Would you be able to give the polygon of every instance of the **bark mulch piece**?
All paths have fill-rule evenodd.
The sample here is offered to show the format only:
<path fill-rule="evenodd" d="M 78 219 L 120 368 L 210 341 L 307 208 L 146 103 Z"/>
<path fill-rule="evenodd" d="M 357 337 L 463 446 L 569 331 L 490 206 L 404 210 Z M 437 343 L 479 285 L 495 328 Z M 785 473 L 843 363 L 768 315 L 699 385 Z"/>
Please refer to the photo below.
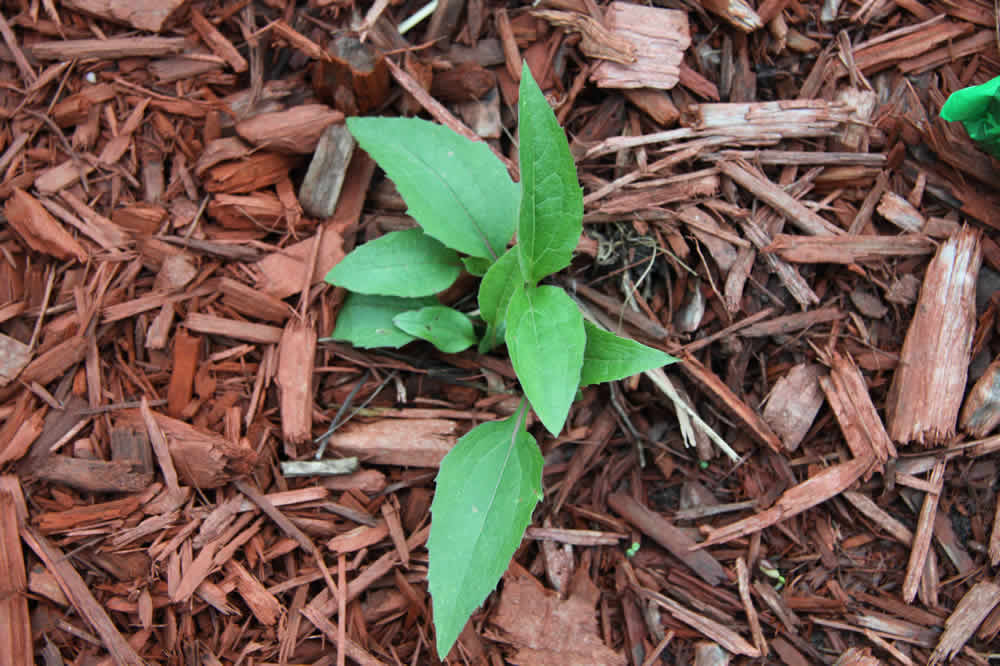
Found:
<path fill-rule="evenodd" d="M 512 414 L 517 380 L 504 355 L 440 354 L 419 343 L 400 350 L 362 350 L 328 340 L 345 294 L 323 283 L 325 273 L 358 243 L 413 225 L 402 199 L 344 128 L 350 114 L 423 115 L 489 146 L 516 175 L 516 100 L 522 59 L 528 63 L 567 131 L 585 195 L 584 230 L 573 265 L 557 278 L 601 324 L 684 359 L 675 366 L 584 391 L 559 438 L 541 436 L 546 495 L 505 578 L 462 632 L 448 663 L 588 663 L 983 664 L 995 654 L 1000 628 L 1000 504 L 997 500 L 1000 408 L 1000 170 L 963 132 L 937 117 L 949 93 L 1000 74 L 993 5 L 973 0 L 842 3 L 837 0 L 642 4 L 575 0 L 508 6 L 481 0 L 444 0 L 421 22 L 412 3 L 129 1 L 64 0 L 0 5 L 0 353 L 0 664 L 413 664 L 436 663 L 426 549 L 436 468 L 458 438 L 478 423 Z M 450 304 L 469 298 L 476 283 L 465 277 L 440 297 Z"/>

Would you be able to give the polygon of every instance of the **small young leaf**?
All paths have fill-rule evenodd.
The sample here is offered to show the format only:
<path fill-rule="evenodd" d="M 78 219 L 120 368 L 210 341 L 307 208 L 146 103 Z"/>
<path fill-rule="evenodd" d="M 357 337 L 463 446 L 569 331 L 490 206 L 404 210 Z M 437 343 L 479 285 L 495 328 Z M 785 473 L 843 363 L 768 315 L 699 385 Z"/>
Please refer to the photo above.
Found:
<path fill-rule="evenodd" d="M 443 126 L 414 118 L 352 117 L 347 119 L 347 127 L 363 149 L 367 151 L 393 181 L 409 208 L 408 212 L 422 227 L 426 233 L 454 249 L 471 256 L 494 259 L 503 253 L 515 230 L 520 189 L 511 179 L 505 167 L 484 143 L 472 141 Z"/>
<path fill-rule="evenodd" d="M 457 253 L 417 228 L 388 233 L 355 249 L 330 270 L 325 278 L 327 282 L 356 293 L 406 297 L 429 296 L 448 288 L 462 271 Z"/>
<path fill-rule="evenodd" d="M 468 272 L 472 275 L 478 277 L 483 277 L 494 261 L 478 257 L 463 257 L 461 260 Z"/>
<path fill-rule="evenodd" d="M 582 315 L 573 300 L 562 290 L 554 286 L 522 287 L 518 286 L 508 305 L 505 338 L 512 363 L 523 390 L 545 427 L 556 437 L 561 431 L 580 382 L 586 339 Z"/>
<path fill-rule="evenodd" d="M 430 342 L 441 351 L 445 353 L 458 353 L 476 344 L 477 340 L 472 322 L 467 315 L 452 308 L 437 305 L 397 314 L 393 319 L 394 324 L 405 333 Z"/>
<path fill-rule="evenodd" d="M 436 489 L 431 508 L 432 518 L 428 542 L 429 562 L 428 580 L 432 601 L 438 655 L 442 660 L 447 655 L 470 615 L 495 587 L 520 543 L 537 502 L 542 498 L 541 485 L 542 458 L 534 438 L 523 428 L 526 408 L 523 404 L 512 417 L 501 421 L 483 423 L 462 437 L 442 461 L 436 481 Z"/>
<path fill-rule="evenodd" d="M 512 248 L 496 261 L 485 274 L 481 283 L 478 298 L 480 313 L 484 320 L 491 323 L 500 323 L 505 319 L 507 307 L 516 287 L 523 284 L 516 248 Z"/>
<path fill-rule="evenodd" d="M 520 270 L 519 260 L 516 248 L 511 248 L 489 268 L 481 283 L 478 296 L 481 317 L 487 322 L 487 329 L 480 346 L 480 351 L 484 353 L 495 346 L 502 337 L 508 304 L 516 287 L 523 283 Z"/>
<path fill-rule="evenodd" d="M 630 339 L 620 337 L 585 321 L 586 345 L 580 385 L 584 386 L 622 379 L 650 369 L 660 367 L 680 360 L 659 350 L 648 347 Z"/>
<path fill-rule="evenodd" d="M 523 276 L 531 284 L 568 266 L 582 231 L 583 199 L 574 164 L 566 137 L 545 97 L 535 82 L 526 63 L 522 69 L 519 97 L 519 152 L 522 195 L 518 225 L 518 247 Z"/>
<path fill-rule="evenodd" d="M 437 300 L 433 297 L 415 298 L 407 298 L 349 293 L 339 313 L 331 339 L 349 342 L 355 346 L 363 348 L 382 347 L 397 348 L 417 339 L 397 328 L 393 323 L 393 318 L 400 313 L 436 304 Z"/>

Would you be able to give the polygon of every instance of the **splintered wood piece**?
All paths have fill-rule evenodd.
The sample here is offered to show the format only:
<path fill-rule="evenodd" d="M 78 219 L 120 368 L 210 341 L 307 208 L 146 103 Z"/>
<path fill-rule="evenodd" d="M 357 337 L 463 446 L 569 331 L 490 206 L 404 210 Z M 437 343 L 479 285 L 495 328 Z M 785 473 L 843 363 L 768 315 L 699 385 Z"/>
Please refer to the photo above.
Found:
<path fill-rule="evenodd" d="M 940 247 L 928 266 L 914 316 L 908 328 L 886 403 L 888 430 L 893 440 L 903 443 L 913 441 L 928 445 L 944 442 L 954 434 L 966 384 L 971 354 L 971 345 L 976 323 L 975 298 L 976 282 L 982 260 L 979 231 L 972 229 L 964 229 Z"/>
<path fill-rule="evenodd" d="M 922 231 L 927 221 L 918 209 L 901 196 L 888 190 L 883 196 L 876 210 L 888 221 L 907 232 L 916 233 Z"/>
<path fill-rule="evenodd" d="M 138 3 L 133 0 L 63 0 L 61 6 L 110 21 L 114 23 L 125 23 L 139 30 L 158 32 L 175 17 L 178 12 L 188 4 L 188 0 L 155 0 Z"/>
<path fill-rule="evenodd" d="M 16 378 L 31 360 L 31 350 L 29 346 L 7 335 L 0 333 L 0 387 L 5 386 Z"/>
<path fill-rule="evenodd" d="M 215 433 L 204 431 L 186 423 L 154 411 L 153 418 L 166 437 L 171 456 L 180 480 L 187 485 L 200 488 L 213 488 L 221 486 L 240 476 L 247 474 L 256 465 L 257 455 L 245 439 L 235 442 Z M 145 428 L 144 420 L 137 409 L 129 409 L 118 412 L 116 425 Z"/>
<path fill-rule="evenodd" d="M 865 379 L 851 358 L 834 352 L 830 356 L 830 376 L 819 378 L 819 382 L 836 417 L 847 444 L 855 457 L 873 457 L 880 466 L 896 456 L 896 450 L 884 427 L 871 398 Z M 870 476 L 872 469 L 865 476 Z"/>
<path fill-rule="evenodd" d="M 687 12 L 658 8 L 616 1 L 609 5 L 605 15 L 605 24 L 609 33 L 634 47 L 634 62 L 625 63 L 602 60 L 594 69 L 590 77 L 600 88 L 640 88 L 669 89 L 674 87 L 680 78 L 683 55 L 691 43 Z"/>
<path fill-rule="evenodd" d="M 946 463 L 946 459 L 939 459 L 932 470 L 929 479 L 930 488 L 925 495 L 918 522 L 911 547 L 908 563 L 902 589 L 902 598 L 907 603 L 912 603 L 916 597 L 921 578 L 929 552 L 940 495 L 943 486 Z"/>
<path fill-rule="evenodd" d="M 95 504 L 78 506 L 62 511 L 57 511 L 42 513 L 33 520 L 40 533 L 47 534 L 123 518 L 139 508 L 142 502 L 141 496 L 133 495 L 121 499 Z"/>
<path fill-rule="evenodd" d="M 350 553 L 372 546 L 380 542 L 390 534 L 385 520 L 380 520 L 373 526 L 363 525 L 333 537 L 326 544 L 329 550 L 336 553 Z"/>
<path fill-rule="evenodd" d="M 587 57 L 629 65 L 636 62 L 636 46 L 621 34 L 624 31 L 620 28 L 617 34 L 609 30 L 592 17 L 573 12 L 545 9 L 532 11 L 532 15 L 545 20 L 554 26 L 563 28 L 569 32 L 577 33 L 581 35 L 580 49 Z"/>
<path fill-rule="evenodd" d="M 204 184 L 205 190 L 212 193 L 241 193 L 252 192 L 275 184 L 288 176 L 289 171 L 298 163 L 298 157 L 263 151 L 252 154 L 237 161 L 223 163 L 209 169 Z"/>
<path fill-rule="evenodd" d="M 145 424 L 151 446 L 161 470 L 170 500 L 180 506 L 186 497 L 179 485 L 178 476 L 172 460 L 166 439 L 162 431 L 157 424 L 149 405 L 147 398 L 142 396 L 140 406 L 140 413 Z M 164 512 L 170 511 L 177 507 L 164 508 Z"/>
<path fill-rule="evenodd" d="M 236 589 L 258 621 L 267 626 L 273 626 L 284 613 L 284 609 L 276 597 L 265 588 L 258 579 L 235 560 L 229 560 L 226 564 L 226 570 L 236 581 Z"/>
<path fill-rule="evenodd" d="M 110 652 L 115 664 L 123 666 L 142 666 L 146 663 L 127 640 L 121 634 L 101 604 L 95 599 L 88 585 L 72 565 L 73 560 L 52 544 L 45 537 L 29 526 L 22 526 L 20 535 L 57 580 L 60 587 L 79 614 L 83 617 L 99 636 L 104 647 Z"/>
<path fill-rule="evenodd" d="M 15 188 L 5 203 L 4 210 L 7 219 L 27 245 L 37 252 L 55 257 L 62 260 L 87 261 L 88 254 L 84 247 L 71 235 L 63 227 L 46 209 L 41 202 L 20 188 Z"/>
<path fill-rule="evenodd" d="M 282 329 L 277 327 L 231 319 L 198 312 L 190 312 L 185 320 L 184 324 L 189 330 L 208 335 L 219 335 L 262 344 L 276 344 L 280 341 L 282 334 Z"/>
<path fill-rule="evenodd" d="M 102 60 L 113 60 L 136 57 L 160 57 L 180 53 L 189 47 L 185 37 L 138 36 L 103 39 L 88 39 L 39 42 L 28 47 L 28 51 L 36 58 L 43 60 L 54 60 L 65 61 L 77 59 L 95 58 Z"/>
<path fill-rule="evenodd" d="M 823 394 L 820 388 L 819 379 L 823 372 L 821 365 L 802 363 L 794 366 L 776 382 L 769 395 L 762 414 L 763 418 L 780 438 L 788 451 L 795 451 L 799 446 L 811 427 L 823 403 Z"/>
<path fill-rule="evenodd" d="M 222 299 L 225 304 L 242 314 L 259 319 L 277 324 L 282 324 L 288 319 L 292 312 L 292 308 L 284 301 L 262 292 L 241 282 L 228 278 L 222 278 L 217 285 L 223 296 Z"/>
<path fill-rule="evenodd" d="M 61 377 L 72 366 L 84 360 L 87 347 L 87 340 L 84 336 L 76 335 L 71 337 L 32 360 L 21 374 L 20 380 L 29 385 L 34 382 L 44 386 Z"/>
<path fill-rule="evenodd" d="M 438 467 L 442 459 L 454 446 L 457 440 L 457 425 L 455 421 L 440 419 L 412 419 L 406 420 L 382 419 L 372 423 L 349 423 L 334 433 L 329 440 L 329 446 L 344 455 L 359 457 L 360 461 L 381 465 L 399 465 L 411 467 Z"/>
<path fill-rule="evenodd" d="M 988 549 L 991 565 L 995 567 L 1000 563 L 1000 502 L 998 502 L 994 517 Z"/>
<path fill-rule="evenodd" d="M 851 264 L 869 261 L 878 261 L 888 257 L 917 256 L 933 253 L 936 245 L 924 234 L 907 234 L 896 236 L 857 235 L 810 237 L 796 235 L 776 234 L 772 242 L 762 250 L 768 253 L 775 253 L 786 261 L 797 263 L 824 263 Z"/>
<path fill-rule="evenodd" d="M 824 219 L 775 184 L 761 176 L 755 175 L 748 165 L 742 167 L 738 162 L 720 161 L 717 167 L 726 175 L 787 218 L 788 222 L 808 234 L 819 236 L 842 235 L 844 231 Z"/>
<path fill-rule="evenodd" d="M 679 364 L 683 372 L 700 385 L 705 394 L 714 402 L 738 418 L 747 428 L 750 435 L 776 452 L 781 452 L 782 448 L 781 440 L 755 411 L 735 394 L 719 377 L 691 355 L 685 353 L 683 363 Z"/>
<path fill-rule="evenodd" d="M 727 650 L 735 654 L 756 658 L 761 656 L 760 651 L 749 643 L 733 630 L 706 616 L 690 610 L 666 595 L 641 587 L 635 587 L 636 592 L 641 596 L 652 601 L 666 610 L 677 620 L 691 627 L 705 636 L 717 642 Z"/>
<path fill-rule="evenodd" d="M 34 412 L 29 417 L 17 423 L 10 424 L 17 429 L 8 441 L 0 441 L 0 466 L 19 460 L 27 454 L 32 445 L 43 432 L 45 415 L 48 407 L 44 406 Z"/>
<path fill-rule="evenodd" d="M 701 5 L 707 10 L 723 19 L 732 26 L 744 33 L 749 33 L 762 28 L 764 24 L 755 10 L 743 0 L 704 0 Z"/>
<path fill-rule="evenodd" d="M 623 493 L 615 493 L 607 497 L 608 505 L 628 522 L 636 526 L 644 533 L 669 551 L 709 584 L 715 586 L 727 580 L 725 571 L 715 558 L 705 551 L 691 551 L 696 542 L 685 533 L 658 514 L 645 507 L 630 496 Z"/>
<path fill-rule="evenodd" d="M 355 140 L 344 124 L 337 123 L 326 127 L 320 138 L 299 191 L 299 197 L 303 210 L 310 215 L 322 219 L 326 219 L 333 215 L 344 184 L 356 145 Z"/>
<path fill-rule="evenodd" d="M 248 68 L 248 63 L 230 41 L 196 8 L 192 8 L 189 15 L 192 26 L 199 35 L 204 43 L 217 55 L 222 58 L 237 72 L 245 72 Z"/>
<path fill-rule="evenodd" d="M 286 325 L 282 333 L 278 350 L 278 367 L 276 381 L 279 390 L 279 394 L 282 434 L 286 441 L 296 444 L 302 444 L 309 441 L 312 436 L 313 392 L 313 374 L 316 351 L 317 337 L 315 322 L 310 318 L 305 319 L 295 318 Z"/>
<path fill-rule="evenodd" d="M 22 521 L 18 514 L 15 497 L 5 486 L 19 483 L 15 477 L 6 477 L 0 488 L 0 571 L 4 572 L 0 579 L 0 664 L 34 664 L 31 629 L 27 600 L 28 584 L 21 543 L 18 534 L 18 528 Z"/>
<path fill-rule="evenodd" d="M 661 91 L 652 89 L 641 88 L 639 89 L 628 89 L 623 92 L 627 100 L 647 114 L 660 126 L 666 128 L 676 124 L 680 116 L 680 112 L 668 94 Z"/>
<path fill-rule="evenodd" d="M 180 328 L 174 337 L 173 358 L 173 365 L 167 392 L 167 413 L 175 417 L 180 416 L 184 409 L 191 400 L 193 393 L 193 383 L 200 358 L 201 336 L 191 336 L 185 328 Z"/>
<path fill-rule="evenodd" d="M 327 126 L 344 122 L 344 114 L 323 104 L 305 104 L 283 111 L 257 114 L 236 124 L 236 132 L 244 139 L 258 148 L 293 154 L 308 154 L 314 152 Z"/>
<path fill-rule="evenodd" d="M 994 582 L 980 580 L 965 594 L 945 622 L 945 630 L 941 635 L 928 663 L 933 665 L 948 662 L 956 655 L 972 636 L 989 614 L 1000 602 L 1000 585 Z"/>
<path fill-rule="evenodd" d="M 744 558 L 741 556 L 737 558 L 736 567 L 739 595 L 745 611 L 755 645 L 762 655 L 766 657 L 770 653 L 762 631 L 758 614 L 752 600 L 750 592 L 750 575 Z"/>
<path fill-rule="evenodd" d="M 770 509 L 722 527 L 709 529 L 707 539 L 695 547 L 700 548 L 726 542 L 744 535 L 759 531 L 776 523 L 787 519 L 840 494 L 866 473 L 873 462 L 873 457 L 855 458 L 824 470 L 805 481 L 784 492 Z"/>
<path fill-rule="evenodd" d="M 822 99 L 801 99 L 770 102 L 743 102 L 690 104 L 681 114 L 681 124 L 686 128 L 701 130 L 726 130 L 737 132 L 740 127 L 745 127 L 750 133 L 745 138 L 765 139 L 771 130 L 779 129 L 782 138 L 838 135 L 850 120 L 850 108 L 841 102 L 833 102 Z M 746 166 L 744 160 L 726 160 L 731 164 Z M 734 154 L 727 151 L 725 155 Z"/>
<path fill-rule="evenodd" d="M 285 208 L 278 197 L 270 192 L 264 191 L 241 195 L 218 194 L 213 196 L 206 209 L 206 215 L 228 229 L 243 229 L 248 230 L 264 228 L 276 228 L 286 217 Z"/>
<path fill-rule="evenodd" d="M 133 462 L 125 460 L 108 461 L 74 458 L 63 455 L 52 455 L 46 459 L 45 463 L 34 467 L 31 474 L 36 478 L 94 493 L 136 493 L 147 489 L 153 480 L 153 470 L 145 470 Z"/>
<path fill-rule="evenodd" d="M 973 438 L 984 438 L 1000 424 L 1000 356 L 991 363 L 991 364 L 975 384 L 967 397 L 961 413 L 960 420 L 961 427 Z"/>

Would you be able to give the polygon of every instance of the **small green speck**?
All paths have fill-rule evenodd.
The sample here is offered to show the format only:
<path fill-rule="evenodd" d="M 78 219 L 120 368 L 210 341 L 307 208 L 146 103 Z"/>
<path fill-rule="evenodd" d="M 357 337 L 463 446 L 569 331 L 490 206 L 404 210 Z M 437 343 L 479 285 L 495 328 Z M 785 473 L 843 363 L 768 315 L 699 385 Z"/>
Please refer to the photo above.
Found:
<path fill-rule="evenodd" d="M 699 462 L 699 469 L 704 470 L 708 469 L 709 465 L 708 461 L 703 460 Z"/>
<path fill-rule="evenodd" d="M 640 549 L 640 542 L 633 542 L 626 551 L 626 556 L 630 558 L 634 557 Z"/>

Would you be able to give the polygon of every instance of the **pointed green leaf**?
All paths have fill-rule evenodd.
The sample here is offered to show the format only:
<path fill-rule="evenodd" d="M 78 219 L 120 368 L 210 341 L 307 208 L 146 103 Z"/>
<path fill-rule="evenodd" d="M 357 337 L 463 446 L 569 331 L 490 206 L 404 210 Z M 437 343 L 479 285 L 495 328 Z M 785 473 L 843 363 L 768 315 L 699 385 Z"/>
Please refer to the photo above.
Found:
<path fill-rule="evenodd" d="M 478 296 L 481 317 L 488 322 L 498 323 L 504 320 L 510 299 L 516 287 L 523 284 L 516 248 L 508 251 L 493 264 L 483 277 Z"/>
<path fill-rule="evenodd" d="M 477 340 L 472 322 L 467 315 L 449 307 L 436 305 L 402 313 L 393 317 L 393 323 L 405 333 L 430 342 L 441 351 L 445 353 L 458 353 L 476 344 Z"/>
<path fill-rule="evenodd" d="M 518 247 L 523 276 L 531 284 L 568 266 L 582 231 L 583 199 L 574 164 L 566 137 L 545 97 L 533 79 L 526 63 L 522 69 L 519 97 L 519 149 L 522 195 L 518 225 Z"/>
<path fill-rule="evenodd" d="M 429 557 L 428 581 L 432 599 L 437 651 L 441 660 L 447 655 L 471 614 L 495 587 L 520 543 L 537 502 L 542 498 L 541 479 L 543 460 L 534 438 L 523 428 L 526 408 L 523 404 L 513 416 L 505 420 L 481 424 L 464 436 L 442 461 L 437 477 L 428 547 Z"/>
<path fill-rule="evenodd" d="M 485 353 L 494 348 L 503 338 L 507 308 L 513 292 L 523 281 L 521 274 L 518 253 L 516 247 L 510 249 L 489 268 L 481 283 L 478 298 L 481 316 L 487 323 L 487 329 L 480 343 L 479 352 Z"/>
<path fill-rule="evenodd" d="M 507 312 L 507 326 L 505 338 L 512 363 L 523 390 L 545 427 L 556 437 L 561 431 L 580 382 L 586 339 L 582 315 L 573 300 L 561 289 L 551 286 L 518 287 L 510 301 Z"/>
<path fill-rule="evenodd" d="M 331 339 L 349 342 L 355 346 L 363 348 L 382 347 L 398 348 L 416 339 L 396 327 L 393 322 L 393 318 L 400 313 L 436 304 L 437 300 L 433 297 L 415 298 L 407 298 L 349 293 L 341 307 Z"/>
<path fill-rule="evenodd" d="M 461 271 L 461 263 L 456 252 L 417 228 L 388 233 L 353 250 L 328 272 L 325 281 L 356 293 L 406 297 L 429 296 L 448 288 L 457 278 Z"/>
<path fill-rule="evenodd" d="M 580 384 L 584 386 L 622 379 L 658 367 L 676 362 L 680 360 L 659 350 L 648 347 L 631 339 L 623 338 L 602 329 L 589 322 L 585 322 L 586 344 Z"/>
<path fill-rule="evenodd" d="M 408 212 L 427 233 L 453 249 L 472 256 L 494 259 L 502 254 L 512 237 L 516 225 L 520 188 L 511 179 L 504 165 L 484 143 L 471 141 L 440 125 L 414 118 L 351 117 L 347 119 L 348 130 L 393 181 L 409 208 Z"/>

